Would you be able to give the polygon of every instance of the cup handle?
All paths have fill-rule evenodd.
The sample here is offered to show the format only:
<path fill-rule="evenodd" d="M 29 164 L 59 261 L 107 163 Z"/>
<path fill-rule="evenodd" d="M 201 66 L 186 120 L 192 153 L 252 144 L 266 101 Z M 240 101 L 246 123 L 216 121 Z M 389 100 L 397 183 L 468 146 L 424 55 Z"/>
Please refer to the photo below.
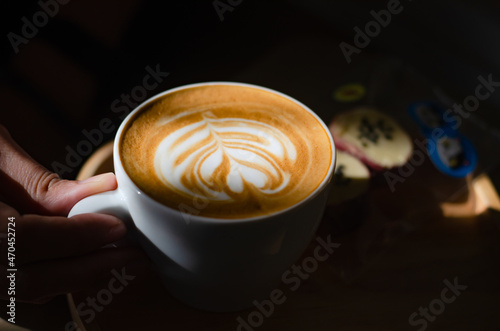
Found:
<path fill-rule="evenodd" d="M 129 219 L 130 215 L 123 196 L 119 190 L 115 188 L 115 190 L 97 194 L 84 198 L 74 205 L 68 215 L 68 217 L 86 213 L 101 213 L 113 215 L 123 220 Z"/>

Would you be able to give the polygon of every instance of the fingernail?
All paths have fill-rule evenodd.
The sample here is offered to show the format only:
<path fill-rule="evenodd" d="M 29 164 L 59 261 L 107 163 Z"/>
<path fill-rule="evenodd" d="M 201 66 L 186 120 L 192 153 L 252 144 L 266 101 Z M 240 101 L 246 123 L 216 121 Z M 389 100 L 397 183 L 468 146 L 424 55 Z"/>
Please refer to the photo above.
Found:
<path fill-rule="evenodd" d="M 117 240 L 121 238 L 125 235 L 127 230 L 125 224 L 122 222 L 120 222 L 116 225 L 115 225 L 108 230 L 107 236 L 107 240 L 110 242 L 116 241 Z"/>
<path fill-rule="evenodd" d="M 98 175 L 88 178 L 84 180 L 79 181 L 78 183 L 83 184 L 99 182 L 103 181 L 103 179 L 113 173 L 109 172 L 107 173 L 106 173 Z"/>

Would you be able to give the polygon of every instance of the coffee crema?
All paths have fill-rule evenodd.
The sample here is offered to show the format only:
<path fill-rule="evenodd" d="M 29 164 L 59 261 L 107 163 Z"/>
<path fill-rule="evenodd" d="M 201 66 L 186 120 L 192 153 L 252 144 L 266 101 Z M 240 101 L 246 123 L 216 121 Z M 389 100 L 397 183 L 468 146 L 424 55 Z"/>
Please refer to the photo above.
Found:
<path fill-rule="evenodd" d="M 221 84 L 197 86 L 172 92 L 150 102 L 135 114 L 124 129 L 120 139 L 120 156 L 125 171 L 137 186 L 155 200 L 169 207 L 200 216 L 229 219 L 248 218 L 271 214 L 290 207 L 310 195 L 321 183 L 327 174 L 332 161 L 332 150 L 328 135 L 319 121 L 311 114 L 293 101 L 271 92 L 251 87 Z"/>

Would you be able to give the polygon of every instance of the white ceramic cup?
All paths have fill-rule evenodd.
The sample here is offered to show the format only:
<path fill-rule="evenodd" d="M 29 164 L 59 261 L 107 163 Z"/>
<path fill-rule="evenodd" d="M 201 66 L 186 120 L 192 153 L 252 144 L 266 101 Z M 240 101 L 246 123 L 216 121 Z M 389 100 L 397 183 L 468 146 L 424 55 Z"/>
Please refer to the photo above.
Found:
<path fill-rule="evenodd" d="M 126 117 L 119 128 L 115 138 L 113 152 L 114 168 L 118 185 L 116 190 L 102 193 L 88 197 L 78 202 L 71 211 L 69 216 L 86 213 L 108 213 L 123 218 L 131 218 L 136 229 L 140 243 L 156 265 L 167 290 L 178 299 L 194 307 L 210 311 L 235 311 L 250 307 L 253 301 L 268 297 L 270 292 L 280 285 L 282 275 L 302 254 L 311 240 L 319 224 L 325 207 L 335 163 L 335 148 L 333 140 L 328 129 L 321 119 L 310 109 L 298 101 L 282 93 L 258 86 L 240 83 L 220 82 L 209 82 L 178 87 L 159 94 L 142 103 Z M 271 92 L 291 100 L 316 117 L 328 135 L 332 153 L 332 160 L 327 174 L 316 190 L 303 200 L 287 209 L 268 215 L 244 219 L 219 219 L 187 214 L 159 203 L 140 190 L 125 172 L 120 159 L 120 138 L 127 123 L 146 104 L 169 93 L 197 86 L 216 85 L 218 84 L 252 87 Z"/>

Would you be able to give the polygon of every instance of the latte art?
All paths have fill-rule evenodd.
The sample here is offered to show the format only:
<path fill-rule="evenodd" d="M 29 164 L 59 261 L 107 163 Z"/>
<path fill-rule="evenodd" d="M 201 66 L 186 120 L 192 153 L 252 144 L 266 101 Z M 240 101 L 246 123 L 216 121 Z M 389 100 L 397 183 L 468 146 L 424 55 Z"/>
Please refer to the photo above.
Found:
<path fill-rule="evenodd" d="M 159 125 L 167 125 L 173 122 L 186 123 L 176 131 L 164 138 L 158 147 L 155 156 L 155 171 L 164 184 L 189 195 L 199 196 L 212 200 L 233 200 L 243 193 L 252 190 L 257 190 L 264 194 L 275 194 L 283 190 L 289 182 L 291 175 L 291 167 L 295 162 L 297 155 L 296 148 L 287 136 L 276 128 L 261 122 L 244 118 L 217 118 L 211 111 L 204 110 L 200 111 L 188 111 L 170 120 L 162 121 Z M 199 121 L 191 124 L 187 124 L 184 117 L 193 117 L 196 113 Z"/>
<path fill-rule="evenodd" d="M 172 92 L 152 101 L 135 114 L 124 129 L 120 139 L 120 157 L 125 171 L 136 185 L 152 198 L 167 206 L 196 215 L 220 218 L 247 218 L 270 214 L 288 208 L 309 196 L 321 183 L 328 174 L 332 161 L 332 148 L 328 133 L 317 118 L 292 100 L 270 92 L 251 87 L 220 84 L 194 87 Z"/>

